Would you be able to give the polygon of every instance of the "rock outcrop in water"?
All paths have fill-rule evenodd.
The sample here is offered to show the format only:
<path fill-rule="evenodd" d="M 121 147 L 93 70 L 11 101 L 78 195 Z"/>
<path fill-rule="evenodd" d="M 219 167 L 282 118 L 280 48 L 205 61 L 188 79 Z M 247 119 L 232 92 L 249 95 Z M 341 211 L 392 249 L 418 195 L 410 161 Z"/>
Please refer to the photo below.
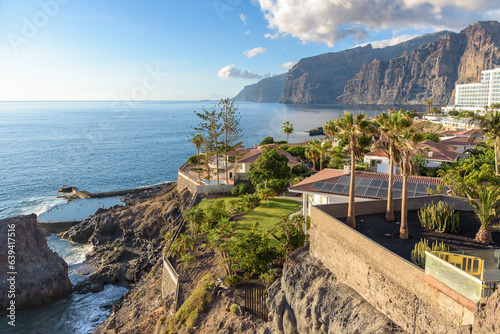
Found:
<path fill-rule="evenodd" d="M 95 265 L 96 271 L 88 278 L 75 286 L 75 291 L 82 293 L 101 290 L 105 284 L 124 283 L 135 283 L 139 281 L 143 274 L 149 272 L 161 256 L 163 236 L 166 232 L 173 228 L 178 219 L 190 202 L 191 195 L 188 189 L 178 193 L 173 184 L 149 199 L 137 202 L 131 205 L 119 206 L 106 210 L 102 209 L 85 221 L 60 234 L 60 236 L 69 240 L 81 243 L 90 242 L 93 246 L 93 250 L 88 256 L 89 263 Z"/>
<path fill-rule="evenodd" d="M 11 299 L 8 295 L 10 287 L 6 279 L 11 277 L 7 272 L 16 272 L 15 279 L 15 304 L 18 311 L 52 303 L 71 294 L 72 287 L 68 277 L 68 265 L 58 254 L 49 249 L 47 242 L 41 230 L 36 227 L 37 216 L 33 214 L 26 216 L 19 216 L 0 220 L 0 234 L 3 239 L 0 243 L 0 290 L 2 294 L 0 301 L 1 313 L 4 313 Z M 15 248 L 10 249 L 15 251 L 15 259 L 14 268 L 9 268 L 8 257 L 9 246 L 7 239 L 9 227 L 14 227 L 14 235 L 10 235 L 15 241 Z"/>

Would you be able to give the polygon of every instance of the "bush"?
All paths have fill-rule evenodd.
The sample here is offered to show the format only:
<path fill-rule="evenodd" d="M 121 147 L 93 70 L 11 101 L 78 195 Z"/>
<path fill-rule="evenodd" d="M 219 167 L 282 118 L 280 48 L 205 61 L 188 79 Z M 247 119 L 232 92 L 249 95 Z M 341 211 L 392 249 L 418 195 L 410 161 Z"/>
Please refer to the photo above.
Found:
<path fill-rule="evenodd" d="M 432 203 L 428 204 L 424 204 L 418 212 L 418 216 L 422 227 L 439 232 L 458 233 L 460 229 L 459 218 L 459 213 L 455 213 L 454 209 L 447 203 L 440 201 L 436 204 Z"/>
<path fill-rule="evenodd" d="M 432 252 L 434 251 L 447 252 L 449 251 L 449 247 L 442 242 L 440 244 L 436 241 L 430 248 L 428 244 L 428 240 L 424 238 L 420 240 L 420 242 L 416 244 L 414 249 L 411 253 L 411 259 L 413 263 L 419 266 L 425 270 L 425 262 L 426 258 L 425 251 Z"/>
<path fill-rule="evenodd" d="M 272 144 L 274 143 L 274 141 L 273 137 L 267 137 L 265 138 L 261 141 L 259 145 L 263 145 Z"/>
<path fill-rule="evenodd" d="M 267 271 L 269 272 L 264 273 L 259 276 L 259 278 L 266 286 L 267 287 L 271 285 L 276 279 L 275 270 L 271 269 Z"/>
<path fill-rule="evenodd" d="M 440 138 L 438 134 L 434 132 L 429 132 L 424 134 L 424 138 L 427 140 L 439 143 L 440 142 Z"/>
<path fill-rule="evenodd" d="M 283 140 L 275 142 L 277 144 L 287 144 L 287 141 L 286 140 Z"/>
<path fill-rule="evenodd" d="M 364 163 L 359 163 L 355 165 L 355 170 L 367 170 L 368 166 L 368 164 Z"/>
<path fill-rule="evenodd" d="M 254 194 L 250 195 L 249 194 L 245 195 L 242 195 L 239 197 L 241 204 L 249 209 L 251 209 L 259 205 L 260 204 L 260 200 L 258 194 Z"/>
<path fill-rule="evenodd" d="M 290 146 L 292 147 L 288 147 L 287 152 L 289 152 L 293 157 L 298 158 L 303 160 L 307 159 L 305 157 L 305 151 L 306 147 L 304 146 Z"/>
<path fill-rule="evenodd" d="M 239 315 L 240 311 L 239 313 L 239 308 L 238 304 L 232 304 L 229 309 L 231 313 L 233 313 L 235 315 Z"/>
<path fill-rule="evenodd" d="M 292 168 L 292 174 L 296 175 L 297 176 L 304 174 L 308 172 L 309 172 L 308 168 L 305 166 L 301 164 L 297 165 L 294 165 Z"/>
<path fill-rule="evenodd" d="M 237 275 L 233 275 L 231 276 L 227 276 L 224 281 L 225 283 L 230 285 L 232 286 L 236 286 L 241 283 L 239 282 L 241 281 L 239 276 Z"/>
<path fill-rule="evenodd" d="M 344 160 L 338 156 L 335 156 L 331 158 L 329 163 L 328 164 L 328 168 L 332 168 L 343 169 L 344 164 Z"/>
<path fill-rule="evenodd" d="M 270 188 L 274 190 L 276 192 L 278 192 L 282 190 L 287 186 L 287 182 L 284 180 L 276 179 L 272 179 L 268 181 L 269 188 Z"/>
<path fill-rule="evenodd" d="M 265 185 L 262 181 L 261 183 L 257 183 L 255 186 L 255 190 L 258 192 L 262 190 L 263 189 L 265 189 Z"/>
<path fill-rule="evenodd" d="M 202 156 L 200 155 L 193 155 L 187 159 L 187 163 L 194 166 L 194 165 L 198 165 L 202 160 Z"/>
<path fill-rule="evenodd" d="M 278 146 L 279 151 L 280 150 L 285 150 L 285 152 L 288 148 L 288 145 L 284 144 L 280 144 L 282 145 Z"/>
<path fill-rule="evenodd" d="M 255 226 L 249 234 L 237 234 L 230 240 L 229 255 L 234 261 L 233 269 L 242 271 L 246 276 L 254 273 L 261 274 L 268 271 L 268 267 L 279 255 L 275 247 L 272 246 L 269 237 L 263 232 L 258 231 Z"/>
<path fill-rule="evenodd" d="M 222 199 L 215 199 L 210 205 L 209 207 L 204 210 L 205 212 L 205 219 L 208 224 L 209 227 L 212 227 L 216 225 L 221 218 L 224 218 L 229 217 L 228 213 L 227 213 L 225 201 Z"/>
<path fill-rule="evenodd" d="M 236 196 L 247 194 L 250 188 L 250 185 L 246 183 L 241 183 L 237 185 L 231 190 L 231 193 Z"/>

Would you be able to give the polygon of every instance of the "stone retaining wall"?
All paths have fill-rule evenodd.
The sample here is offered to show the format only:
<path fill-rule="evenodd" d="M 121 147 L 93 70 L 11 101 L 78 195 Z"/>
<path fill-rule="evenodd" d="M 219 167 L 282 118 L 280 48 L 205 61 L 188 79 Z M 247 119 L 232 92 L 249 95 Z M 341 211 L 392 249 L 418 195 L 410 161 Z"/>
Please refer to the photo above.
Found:
<path fill-rule="evenodd" d="M 335 214 L 339 217 L 344 216 L 347 211 L 347 204 L 341 204 L 314 206 L 311 211 L 310 253 L 332 271 L 339 281 L 353 288 L 374 307 L 386 315 L 405 330 L 412 333 L 468 333 L 474 317 L 471 311 L 429 285 L 423 279 L 424 271 L 418 267 L 388 250 L 334 218 L 331 214 Z M 355 214 L 365 214 L 385 212 L 385 200 L 369 202 L 369 205 L 359 205 Z M 436 202 L 440 199 L 448 200 L 442 196 L 433 196 L 425 200 L 421 198 L 410 200 L 408 205 L 410 209 L 432 200 Z M 459 199 L 452 199 L 450 204 L 460 206 L 463 211 L 464 202 Z"/>

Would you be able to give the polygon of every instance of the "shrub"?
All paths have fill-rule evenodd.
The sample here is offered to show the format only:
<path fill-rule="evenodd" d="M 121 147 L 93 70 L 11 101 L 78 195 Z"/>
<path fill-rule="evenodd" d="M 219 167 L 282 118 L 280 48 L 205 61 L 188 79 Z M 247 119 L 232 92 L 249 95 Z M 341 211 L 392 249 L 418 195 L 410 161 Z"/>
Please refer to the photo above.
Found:
<path fill-rule="evenodd" d="M 253 195 L 248 194 L 246 195 L 242 195 L 239 197 L 241 204 L 249 209 L 251 209 L 259 205 L 260 204 L 260 200 L 258 194 L 251 194 Z"/>
<path fill-rule="evenodd" d="M 194 165 L 198 165 L 201 162 L 202 158 L 200 155 L 193 155 L 187 159 L 187 163 L 194 166 Z"/>
<path fill-rule="evenodd" d="M 225 201 L 222 199 L 215 199 L 205 211 L 205 221 L 208 223 L 208 227 L 212 227 L 222 218 L 229 217 L 228 213 L 227 213 Z"/>
<path fill-rule="evenodd" d="M 422 227 L 439 232 L 458 233 L 460 229 L 459 220 L 459 214 L 455 212 L 453 208 L 447 203 L 440 201 L 436 204 L 432 203 L 428 204 L 424 204 L 418 212 L 418 216 Z"/>
<path fill-rule="evenodd" d="M 285 152 L 288 148 L 288 145 L 286 144 L 282 144 L 278 146 L 279 151 L 280 150 L 285 150 Z"/>
<path fill-rule="evenodd" d="M 267 287 L 271 285 L 276 279 L 275 272 L 276 271 L 271 269 L 267 271 L 269 272 L 264 273 L 259 276 L 259 278 L 266 286 Z"/>
<path fill-rule="evenodd" d="M 224 281 L 225 283 L 230 285 L 233 286 L 237 286 L 240 282 L 241 281 L 239 276 L 237 275 L 233 275 L 231 276 L 227 276 Z"/>
<path fill-rule="evenodd" d="M 287 183 L 285 180 L 276 179 L 272 179 L 270 180 L 269 181 L 269 188 L 273 189 L 274 191 L 278 192 L 282 190 L 286 187 Z"/>
<path fill-rule="evenodd" d="M 275 142 L 277 144 L 287 144 L 287 141 L 286 140 L 283 140 Z"/>
<path fill-rule="evenodd" d="M 235 315 L 239 315 L 239 308 L 238 304 L 232 304 L 229 309 L 231 313 L 233 313 Z"/>
<path fill-rule="evenodd" d="M 263 189 L 265 189 L 265 184 L 262 182 L 258 183 L 255 186 L 255 190 L 258 192 L 262 190 Z"/>
<path fill-rule="evenodd" d="M 424 136 L 425 139 L 430 141 L 437 142 L 437 143 L 440 142 L 440 138 L 438 134 L 434 132 L 427 132 L 429 133 L 425 133 Z"/>
<path fill-rule="evenodd" d="M 307 167 L 301 164 L 297 165 L 294 165 L 292 168 L 292 173 L 297 176 L 307 173 L 309 171 Z"/>
<path fill-rule="evenodd" d="M 274 141 L 273 137 L 267 137 L 263 139 L 259 145 L 263 145 L 272 144 L 274 143 Z"/>
<path fill-rule="evenodd" d="M 355 165 L 355 170 L 366 170 L 368 168 L 368 164 L 364 163 L 359 163 Z"/>
<path fill-rule="evenodd" d="M 419 243 L 415 244 L 415 248 L 411 253 L 411 259 L 413 263 L 419 266 L 425 270 L 425 259 L 426 261 L 425 251 L 432 252 L 434 251 L 447 252 L 449 251 L 449 247 L 442 242 L 439 245 L 437 241 L 429 248 L 428 239 L 422 238 Z"/>
<path fill-rule="evenodd" d="M 335 156 L 331 158 L 328 164 L 328 168 L 334 168 L 343 169 L 344 164 L 344 160 L 338 156 Z"/>
<path fill-rule="evenodd" d="M 289 152 L 293 157 L 303 159 L 301 160 L 305 160 L 305 151 L 306 147 L 304 146 L 290 146 L 292 147 L 288 147 L 287 152 Z"/>
<path fill-rule="evenodd" d="M 231 192 L 232 194 L 236 196 L 247 194 L 250 188 L 250 185 L 246 183 L 241 183 L 237 185 L 231 190 Z"/>

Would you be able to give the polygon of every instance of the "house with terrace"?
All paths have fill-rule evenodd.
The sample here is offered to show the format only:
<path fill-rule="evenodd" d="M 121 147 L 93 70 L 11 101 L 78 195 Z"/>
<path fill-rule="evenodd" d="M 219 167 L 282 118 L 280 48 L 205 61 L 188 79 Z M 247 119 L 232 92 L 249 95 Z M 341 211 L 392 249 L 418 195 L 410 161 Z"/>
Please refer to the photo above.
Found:
<path fill-rule="evenodd" d="M 235 170 L 235 178 L 241 180 L 247 180 L 247 174 L 250 170 L 250 166 L 259 158 L 263 151 L 263 147 L 258 146 L 254 148 L 249 150 L 248 150 L 246 154 L 241 158 L 236 161 Z M 288 160 L 288 166 L 291 168 L 296 165 L 300 164 L 290 153 L 284 150 L 277 149 L 278 153 L 286 156 Z"/>
<path fill-rule="evenodd" d="M 332 169 L 325 169 L 304 180 L 288 189 L 291 193 L 301 194 L 303 198 L 303 212 L 304 216 L 309 215 L 311 206 L 339 203 L 347 203 L 349 199 L 350 179 L 350 168 L 347 164 L 344 170 Z M 389 174 L 361 171 L 355 171 L 355 201 L 358 202 L 385 199 L 387 198 L 389 179 Z M 428 196 L 429 194 L 427 189 L 438 190 L 438 186 L 442 186 L 444 194 L 449 190 L 439 178 L 434 177 L 410 176 L 408 179 L 408 198 L 417 197 Z M 393 177 L 393 195 L 394 199 L 401 198 L 402 192 L 402 176 L 396 173 Z"/>

